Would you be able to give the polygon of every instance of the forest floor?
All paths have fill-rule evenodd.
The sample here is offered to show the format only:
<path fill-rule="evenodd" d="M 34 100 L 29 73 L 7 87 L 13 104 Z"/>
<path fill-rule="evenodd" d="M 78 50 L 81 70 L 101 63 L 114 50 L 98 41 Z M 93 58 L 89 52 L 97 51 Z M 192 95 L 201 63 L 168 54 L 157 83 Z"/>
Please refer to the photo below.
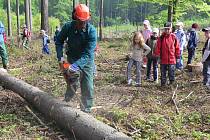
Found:
<path fill-rule="evenodd" d="M 105 41 L 99 43 L 101 49 L 99 54 L 96 58 L 98 72 L 95 78 L 95 105 L 92 114 L 98 119 L 135 139 L 169 139 L 178 140 L 182 139 L 186 140 L 197 139 L 205 140 L 210 139 L 210 94 L 202 84 L 202 77 L 201 73 L 193 74 L 188 72 L 187 70 L 176 73 L 176 84 L 164 88 L 155 83 L 145 81 L 143 76 L 142 87 L 127 86 L 126 75 L 127 60 L 125 58 L 128 48 L 130 42 L 126 39 L 117 40 Z M 51 121 L 45 118 L 23 100 L 19 96 L 9 90 L 0 89 L 0 139 L 67 139 L 67 136 Z M 9 48 L 10 60 L 9 73 L 21 79 L 34 86 L 38 87 L 44 91 L 50 93 L 57 98 L 62 100 L 65 89 L 65 82 L 58 68 L 58 64 L 56 60 L 55 48 L 52 42 L 51 45 L 52 55 L 46 56 L 41 54 L 41 42 L 36 40 L 31 42 L 31 49 Z M 41 125 L 27 109 L 27 106 L 49 127 L 47 128 Z M 79 108 L 79 101 L 75 96 L 74 100 L 68 105 Z M 200 45 L 196 57 L 199 58 L 202 45 Z M 186 51 L 184 55 L 186 63 Z M 173 100 L 177 104 L 177 108 L 174 104 Z M 172 99 L 173 94 L 176 98 Z"/>

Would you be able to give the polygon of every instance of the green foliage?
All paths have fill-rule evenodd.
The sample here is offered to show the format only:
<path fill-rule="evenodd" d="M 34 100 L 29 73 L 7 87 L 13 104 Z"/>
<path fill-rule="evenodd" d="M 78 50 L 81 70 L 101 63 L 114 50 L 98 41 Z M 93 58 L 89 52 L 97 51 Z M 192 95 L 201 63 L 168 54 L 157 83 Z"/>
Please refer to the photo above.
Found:
<path fill-rule="evenodd" d="M 128 118 L 128 113 L 121 109 L 115 108 L 114 110 L 113 108 L 111 112 L 110 110 L 110 114 L 112 117 L 112 119 L 113 121 L 118 123 L 126 121 L 127 116 Z"/>
<path fill-rule="evenodd" d="M 195 139 L 196 140 L 201 140 L 210 139 L 210 134 L 205 133 L 198 131 L 193 130 L 192 135 Z"/>

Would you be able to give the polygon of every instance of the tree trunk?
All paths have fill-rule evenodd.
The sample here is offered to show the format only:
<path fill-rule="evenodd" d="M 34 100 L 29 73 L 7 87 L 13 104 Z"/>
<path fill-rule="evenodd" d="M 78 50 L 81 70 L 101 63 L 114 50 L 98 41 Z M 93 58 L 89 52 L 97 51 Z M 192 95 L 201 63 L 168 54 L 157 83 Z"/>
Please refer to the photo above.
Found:
<path fill-rule="evenodd" d="M 73 8 L 77 7 L 75 6 L 79 4 L 79 0 L 73 0 Z"/>
<path fill-rule="evenodd" d="M 29 1 L 27 0 L 24 1 L 25 9 L 25 23 L 28 29 L 29 29 Z"/>
<path fill-rule="evenodd" d="M 99 28 L 99 40 L 101 41 L 103 37 L 102 29 L 103 19 L 103 0 L 100 0 L 100 15 Z"/>
<path fill-rule="evenodd" d="M 89 0 L 86 0 L 86 4 L 89 8 Z"/>
<path fill-rule="evenodd" d="M 168 11 L 168 22 L 172 22 L 173 16 L 173 0 L 169 0 Z"/>
<path fill-rule="evenodd" d="M 177 16 L 177 6 L 179 2 L 179 0 L 174 0 L 173 5 L 173 22 L 176 22 L 178 17 Z"/>
<path fill-rule="evenodd" d="M 11 19 L 10 6 L 10 0 L 7 0 L 7 12 L 8 26 L 8 35 L 9 37 L 12 36 L 12 32 L 11 23 Z"/>
<path fill-rule="evenodd" d="M 54 97 L 47 93 L 42 91 L 38 88 L 28 84 L 21 80 L 11 76 L 3 71 L 4 70 L 0 69 L 0 81 L 3 86 L 12 91 L 17 93 L 22 97 L 28 102 L 32 104 L 35 107 L 42 113 L 47 117 L 51 118 L 51 119 L 55 120 L 58 125 L 66 130 L 70 133 L 74 133 L 76 137 L 76 139 L 85 140 L 132 140 L 131 138 L 111 127 L 97 120 L 93 117 L 92 116 L 80 111 L 80 110 L 73 108 L 69 106 L 65 103 L 59 100 L 54 98 Z"/>
<path fill-rule="evenodd" d="M 17 44 L 19 48 L 20 46 L 20 40 L 19 36 L 20 32 L 20 24 L 19 11 L 19 0 L 16 0 L 16 9 L 17 23 Z"/>
<path fill-rule="evenodd" d="M 47 33 L 49 29 L 48 12 L 48 0 L 41 0 L 41 29 L 46 31 Z"/>
<path fill-rule="evenodd" d="M 29 27 L 31 34 L 32 32 L 32 27 L 33 29 L 32 25 L 33 27 L 32 22 L 32 5 L 31 0 L 29 0 L 29 17 L 30 29 Z"/>

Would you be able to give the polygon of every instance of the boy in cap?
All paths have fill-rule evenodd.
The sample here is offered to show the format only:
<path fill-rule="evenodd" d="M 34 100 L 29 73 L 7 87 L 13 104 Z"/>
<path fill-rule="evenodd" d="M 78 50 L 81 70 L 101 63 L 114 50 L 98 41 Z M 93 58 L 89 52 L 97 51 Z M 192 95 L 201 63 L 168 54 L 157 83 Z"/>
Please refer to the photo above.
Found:
<path fill-rule="evenodd" d="M 209 89 L 210 87 L 210 27 L 208 27 L 201 30 L 204 32 L 207 39 L 203 49 L 202 51 L 203 57 L 202 56 L 203 70 L 203 84 L 207 86 Z"/>
<path fill-rule="evenodd" d="M 151 76 L 150 78 L 151 72 L 151 67 L 153 63 L 153 79 L 157 84 L 158 82 L 158 59 L 154 54 L 154 50 L 155 50 L 158 37 L 159 30 L 158 28 L 154 28 L 153 30 L 153 34 L 151 36 L 146 42 L 146 43 L 151 49 L 150 53 L 147 56 L 148 61 L 147 62 L 147 72 L 146 79 L 149 80 L 150 80 Z"/>
<path fill-rule="evenodd" d="M 168 71 L 169 81 L 171 85 L 175 80 L 175 68 L 176 62 L 179 62 L 180 54 L 179 42 L 178 41 L 175 35 L 176 34 L 171 33 L 172 29 L 172 23 L 170 22 L 168 22 L 164 24 L 164 31 L 157 41 L 157 45 L 155 51 L 155 56 L 160 57 L 161 69 L 161 86 L 165 86 L 167 81 L 166 76 L 167 71 Z"/>
<path fill-rule="evenodd" d="M 176 29 L 175 34 L 179 42 L 180 48 L 180 60 L 181 61 L 177 62 L 176 67 L 177 69 L 182 70 L 183 68 L 183 60 L 182 56 L 184 48 L 185 48 L 186 42 L 186 36 L 183 29 L 184 24 L 181 22 L 177 22 L 176 25 Z"/>

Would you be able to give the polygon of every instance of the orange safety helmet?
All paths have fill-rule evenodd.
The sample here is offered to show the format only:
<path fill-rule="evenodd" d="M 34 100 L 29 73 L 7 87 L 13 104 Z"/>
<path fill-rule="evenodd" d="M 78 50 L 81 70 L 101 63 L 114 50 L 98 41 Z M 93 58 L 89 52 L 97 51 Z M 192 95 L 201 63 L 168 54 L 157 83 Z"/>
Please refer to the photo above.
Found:
<path fill-rule="evenodd" d="M 90 19 L 90 12 L 88 7 L 84 4 L 80 4 L 75 7 L 75 11 L 74 16 L 78 19 L 82 21 L 86 21 Z"/>

